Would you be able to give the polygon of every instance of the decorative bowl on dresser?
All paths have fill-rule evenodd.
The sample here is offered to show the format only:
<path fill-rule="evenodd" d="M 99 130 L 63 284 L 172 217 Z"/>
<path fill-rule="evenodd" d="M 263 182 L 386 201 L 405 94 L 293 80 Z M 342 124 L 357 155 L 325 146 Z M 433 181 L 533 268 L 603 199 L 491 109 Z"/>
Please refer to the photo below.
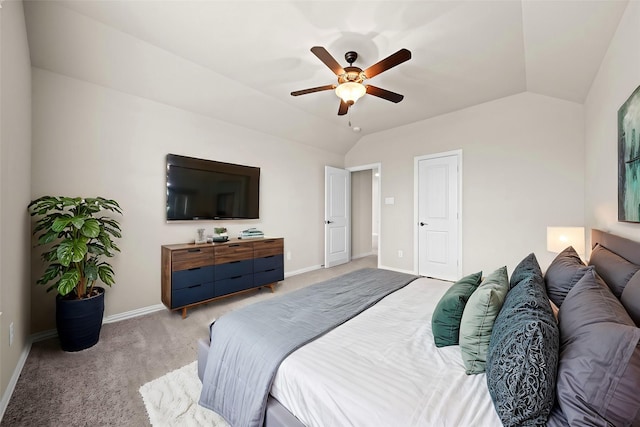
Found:
<path fill-rule="evenodd" d="M 161 300 L 169 310 L 182 310 L 182 318 L 186 317 L 188 308 L 207 303 L 217 299 L 263 287 L 270 287 L 273 293 L 275 283 L 284 279 L 284 238 L 259 238 L 261 239 L 242 240 L 232 239 L 225 242 L 209 244 L 184 244 L 162 245 Z"/>

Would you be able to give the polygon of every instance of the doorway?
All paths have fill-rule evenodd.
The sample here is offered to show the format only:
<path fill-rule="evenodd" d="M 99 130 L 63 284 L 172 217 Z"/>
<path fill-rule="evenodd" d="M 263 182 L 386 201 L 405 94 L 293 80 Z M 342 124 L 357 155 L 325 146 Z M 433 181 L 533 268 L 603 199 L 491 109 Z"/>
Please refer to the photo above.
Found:
<path fill-rule="evenodd" d="M 380 203 L 381 163 L 377 163 L 347 168 L 351 172 L 352 182 L 352 245 L 352 255 L 354 259 L 369 256 L 376 256 L 376 264 L 380 266 L 379 248 L 380 244 Z"/>
<path fill-rule="evenodd" d="M 461 217 L 461 192 L 462 150 L 447 152 L 415 158 L 415 230 L 416 240 L 415 263 L 418 267 L 418 274 L 425 276 L 454 281 L 460 279 L 462 270 Z"/>
<path fill-rule="evenodd" d="M 346 170 L 329 166 L 325 166 L 325 242 L 324 267 L 328 268 L 349 262 L 351 259 L 351 173 Z"/>
<path fill-rule="evenodd" d="M 325 170 L 325 268 L 331 267 L 350 260 L 371 256 L 376 256 L 376 264 L 380 266 L 378 253 L 380 245 L 380 193 L 381 165 L 377 163 L 343 169 L 328 167 Z M 343 205 L 337 200 L 344 201 L 344 208 L 339 210 L 348 216 L 348 233 L 337 233 L 335 227 L 340 217 L 331 211 L 338 211 L 329 207 Z"/>

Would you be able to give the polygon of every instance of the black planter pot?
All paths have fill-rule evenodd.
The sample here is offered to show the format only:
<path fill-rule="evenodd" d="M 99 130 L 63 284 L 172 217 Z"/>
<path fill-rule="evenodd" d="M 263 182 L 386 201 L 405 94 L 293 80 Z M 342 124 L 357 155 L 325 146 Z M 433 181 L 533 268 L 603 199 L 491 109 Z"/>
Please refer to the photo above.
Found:
<path fill-rule="evenodd" d="M 84 299 L 66 299 L 58 295 L 56 299 L 56 326 L 62 349 L 65 351 L 72 352 L 83 350 L 93 346 L 98 342 L 103 318 L 105 289 L 100 287 L 94 287 L 100 294 Z"/>

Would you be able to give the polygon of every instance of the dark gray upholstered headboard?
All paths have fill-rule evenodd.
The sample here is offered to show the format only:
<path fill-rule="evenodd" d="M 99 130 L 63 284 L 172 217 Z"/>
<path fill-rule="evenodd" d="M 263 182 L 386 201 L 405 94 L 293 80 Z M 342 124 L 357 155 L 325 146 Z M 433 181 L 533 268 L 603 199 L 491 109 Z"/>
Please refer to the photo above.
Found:
<path fill-rule="evenodd" d="M 596 229 L 592 229 L 591 235 L 592 243 L 592 250 L 598 244 L 625 259 L 616 261 L 615 256 L 599 256 L 597 261 L 595 254 L 600 248 L 594 250 L 589 264 L 594 264 L 599 274 L 615 289 L 616 285 L 613 280 L 608 281 L 607 273 L 610 277 L 624 275 L 624 270 L 631 271 L 622 284 L 623 288 L 618 288 L 620 293 L 617 294 L 621 302 L 635 323 L 640 327 L 640 270 L 637 269 L 640 264 L 640 243 Z M 603 264 L 598 265 L 598 262 L 603 262 Z M 631 265 L 635 263 L 635 267 Z"/>
<path fill-rule="evenodd" d="M 598 243 L 621 256 L 634 264 L 640 265 L 640 242 L 637 242 L 596 229 L 591 229 L 591 247 L 594 248 Z"/>

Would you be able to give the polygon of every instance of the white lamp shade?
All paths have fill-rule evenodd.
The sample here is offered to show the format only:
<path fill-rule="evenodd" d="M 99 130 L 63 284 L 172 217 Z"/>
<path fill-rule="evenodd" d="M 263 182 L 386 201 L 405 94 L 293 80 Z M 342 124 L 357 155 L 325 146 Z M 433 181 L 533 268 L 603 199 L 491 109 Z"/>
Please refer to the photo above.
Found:
<path fill-rule="evenodd" d="M 366 93 L 366 89 L 364 85 L 360 83 L 354 82 L 346 82 L 339 85 L 335 90 L 336 95 L 342 99 L 346 103 L 354 103 Z"/>
<path fill-rule="evenodd" d="M 585 255 L 585 234 L 584 227 L 547 227 L 547 251 L 558 253 L 570 246 L 574 248 L 579 255 Z"/>

